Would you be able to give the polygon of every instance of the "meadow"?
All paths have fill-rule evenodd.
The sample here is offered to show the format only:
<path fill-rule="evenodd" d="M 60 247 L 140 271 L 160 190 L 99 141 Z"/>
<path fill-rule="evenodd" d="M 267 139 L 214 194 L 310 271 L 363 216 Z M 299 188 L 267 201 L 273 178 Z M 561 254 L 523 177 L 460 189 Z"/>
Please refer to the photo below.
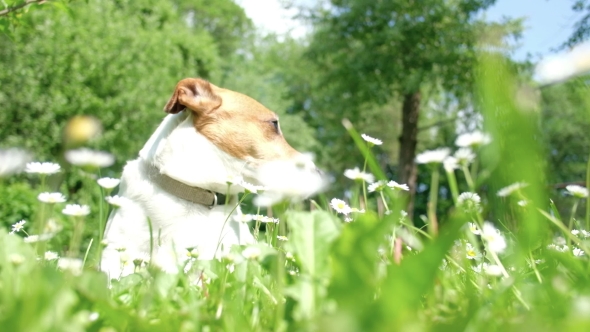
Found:
<path fill-rule="evenodd" d="M 492 331 L 496 330 L 581 331 L 590 327 L 589 250 L 589 212 L 576 210 L 588 198 L 588 189 L 572 184 L 563 191 L 571 207 L 571 214 L 561 216 L 545 188 L 532 126 L 528 125 L 531 114 L 511 97 L 511 74 L 493 57 L 483 59 L 480 83 L 485 130 L 458 135 L 454 146 L 425 151 L 417 156 L 417 162 L 431 173 L 425 227 L 415 227 L 404 210 L 406 186 L 384 176 L 372 154 L 374 147 L 388 143 L 358 132 L 348 120 L 342 122 L 364 156 L 364 169 L 349 169 L 344 174 L 350 181 L 347 197 L 319 197 L 301 202 L 286 201 L 240 220 L 251 224 L 259 243 L 231 248 L 232 253 L 211 261 L 198 260 L 198 252 L 189 247 L 175 270 L 150 264 L 150 257 L 128 257 L 120 247 L 121 264 L 134 264 L 135 274 L 111 280 L 97 270 L 102 246 L 101 235 L 109 210 L 117 208 L 119 197 L 112 194 L 119 180 L 101 176 L 101 168 L 113 164 L 110 153 L 84 149 L 72 150 L 65 156 L 82 181 L 85 192 L 78 202 L 71 202 L 63 192 L 46 193 L 47 182 L 63 169 L 59 164 L 45 161 L 24 163 L 28 155 L 17 150 L 3 150 L 3 162 L 10 160 L 16 168 L 25 166 L 23 180 L 34 184 L 31 190 L 36 197 L 34 220 L 15 221 L 11 229 L 0 230 L 0 322 L 5 331 L 309 331 L 412 331 L 439 330 Z M 485 184 L 491 166 L 506 173 L 512 182 L 495 192 Z M 453 206 L 441 214 L 436 208 L 439 201 L 439 178 L 447 177 Z M 257 189 L 246 190 L 241 199 L 257 195 Z"/>
<path fill-rule="evenodd" d="M 331 1 L 343 11 L 314 11 L 317 29 L 310 42 L 257 36 L 251 22 L 236 2 L 216 0 L 213 10 L 208 1 L 99 0 L 82 2 L 54 1 L 55 7 L 37 6 L 22 15 L 17 10 L 0 23 L 0 84 L 0 139 L 0 331 L 345 331 L 590 331 L 590 206 L 587 202 L 590 185 L 589 136 L 588 47 L 577 62 L 567 58 L 546 65 L 543 83 L 532 78 L 532 64 L 509 60 L 505 40 L 519 32 L 521 22 L 490 23 L 471 18 L 495 2 L 428 0 L 439 12 L 423 14 L 421 2 L 393 1 Z M 121 266 L 133 266 L 134 274 L 111 279 L 99 270 L 105 224 L 110 213 L 126 200 L 116 192 L 124 161 L 133 159 L 164 114 L 160 110 L 180 74 L 202 77 L 255 98 L 279 113 L 286 139 L 299 150 L 313 150 L 330 183 L 326 190 L 304 200 L 296 195 L 264 208 L 255 204 L 265 190 L 230 178 L 227 185 L 245 187 L 238 203 L 247 215 L 227 222 L 247 222 L 258 243 L 234 248 L 215 260 L 200 260 L 198 248 L 186 248 L 177 265 L 159 266 L 147 255 L 132 258 L 123 246 L 118 248 Z M 401 180 L 398 137 L 402 137 L 399 112 L 417 95 L 422 127 L 414 140 L 417 155 L 404 162 L 417 168 L 416 195 L 412 209 L 409 185 Z M 396 30 L 377 14 L 396 15 Z M 153 230 L 153 245 L 157 245 L 158 230 Z M 358 29 L 358 38 L 347 29 Z"/>

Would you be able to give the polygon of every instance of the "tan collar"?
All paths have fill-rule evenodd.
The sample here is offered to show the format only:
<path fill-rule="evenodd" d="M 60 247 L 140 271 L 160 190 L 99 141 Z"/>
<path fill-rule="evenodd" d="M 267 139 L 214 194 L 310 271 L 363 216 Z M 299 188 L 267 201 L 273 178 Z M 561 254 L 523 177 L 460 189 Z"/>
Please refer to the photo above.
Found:
<path fill-rule="evenodd" d="M 226 195 L 225 195 L 201 188 L 190 186 L 172 178 L 165 174 L 161 173 L 159 169 L 154 165 L 148 164 L 147 169 L 148 178 L 162 189 L 170 194 L 185 200 L 212 208 L 217 205 L 224 205 L 226 201 Z"/>

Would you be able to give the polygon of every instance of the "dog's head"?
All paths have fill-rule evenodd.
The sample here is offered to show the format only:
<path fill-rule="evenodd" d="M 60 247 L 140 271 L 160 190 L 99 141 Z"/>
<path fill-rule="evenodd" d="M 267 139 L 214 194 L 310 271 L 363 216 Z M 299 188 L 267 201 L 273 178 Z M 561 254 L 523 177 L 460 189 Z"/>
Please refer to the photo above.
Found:
<path fill-rule="evenodd" d="M 226 176 L 242 176 L 247 180 L 256 184 L 264 182 L 257 173 L 263 166 L 279 161 L 304 161 L 306 169 L 315 170 L 315 165 L 287 143 L 281 131 L 278 116 L 255 100 L 243 94 L 220 88 L 204 80 L 195 78 L 189 78 L 179 81 L 172 96 L 164 108 L 167 113 L 179 115 L 168 116 L 175 119 L 172 132 L 165 135 L 157 133 L 153 136 L 162 137 L 161 143 L 153 144 L 148 143 L 144 149 L 153 151 L 155 162 L 165 174 L 191 185 L 203 185 L 213 190 L 219 187 L 207 185 L 211 183 L 224 184 Z M 201 178 L 206 176 L 206 181 Z"/>
<path fill-rule="evenodd" d="M 234 157 L 244 160 L 261 162 L 291 159 L 301 154 L 290 146 L 285 139 L 281 131 L 278 116 L 255 100 L 247 96 L 233 91 L 220 88 L 202 79 L 188 78 L 182 80 L 178 83 L 174 92 L 164 109 L 168 113 L 176 114 L 186 109 L 193 113 L 193 123 L 197 131 L 222 150 Z"/>

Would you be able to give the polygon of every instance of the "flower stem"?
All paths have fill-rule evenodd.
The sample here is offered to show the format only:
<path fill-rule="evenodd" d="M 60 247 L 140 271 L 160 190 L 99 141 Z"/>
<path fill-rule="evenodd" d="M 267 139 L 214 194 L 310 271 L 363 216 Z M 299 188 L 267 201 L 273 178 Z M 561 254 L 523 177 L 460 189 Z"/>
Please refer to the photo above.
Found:
<path fill-rule="evenodd" d="M 434 237 L 438 232 L 438 224 L 436 214 L 438 193 L 439 179 L 439 172 L 438 168 L 434 168 L 431 177 L 431 184 L 429 200 L 428 205 L 428 218 L 429 222 L 428 229 L 429 234 Z"/>
<path fill-rule="evenodd" d="M 585 218 L 586 230 L 590 230 L 590 199 L 588 198 L 587 197 L 586 206 L 586 213 Z M 586 177 L 586 188 L 590 190 L 590 157 L 589 157 L 588 161 Z"/>
<path fill-rule="evenodd" d="M 381 192 L 380 190 L 380 195 L 383 203 L 386 210 L 386 212 L 387 212 L 391 211 L 389 209 L 382 190 Z"/>
<path fill-rule="evenodd" d="M 577 208 L 581 199 L 576 199 L 576 200 L 573 205 L 568 228 L 571 231 L 573 229 L 574 225 L 574 221 L 576 212 L 577 212 Z"/>
<path fill-rule="evenodd" d="M 248 193 L 245 193 L 240 199 L 238 202 L 232 209 L 228 214 L 220 231 L 220 232 L 216 249 L 213 256 L 215 257 L 220 246 L 223 234 L 223 231 L 228 221 L 233 213 L 240 205 L 243 201 L 248 195 Z M 226 207 L 229 200 L 229 195 L 227 195 L 226 198 Z"/>
<path fill-rule="evenodd" d="M 83 229 L 84 224 L 80 217 L 75 217 L 74 220 L 74 225 L 73 234 L 70 243 L 68 257 L 73 258 L 77 256 L 82 237 Z"/>
<path fill-rule="evenodd" d="M 364 209 L 362 208 L 367 209 L 367 196 L 366 183 L 364 179 L 363 178 L 361 185 L 362 183 L 363 197 L 364 200 L 363 200 L 362 204 L 359 204 L 359 208 Z M 367 165 L 367 158 L 365 157 L 363 169 L 363 173 L 365 173 Z"/>
<path fill-rule="evenodd" d="M 454 203 L 455 206 L 457 206 L 458 198 L 459 195 L 457 182 L 455 174 L 453 170 L 449 170 L 451 171 L 446 171 L 447 176 L 449 185 Z"/>
<path fill-rule="evenodd" d="M 468 165 L 463 165 L 461 166 L 465 176 L 466 180 L 467 183 L 470 190 L 470 191 L 475 192 L 475 185 L 472 178 L 471 174 L 467 166 Z"/>

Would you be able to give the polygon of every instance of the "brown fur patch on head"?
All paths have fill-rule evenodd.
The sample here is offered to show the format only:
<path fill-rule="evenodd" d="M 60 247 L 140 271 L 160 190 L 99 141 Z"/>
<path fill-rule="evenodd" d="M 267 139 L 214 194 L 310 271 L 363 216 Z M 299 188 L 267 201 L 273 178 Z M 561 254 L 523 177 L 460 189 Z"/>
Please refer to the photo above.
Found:
<path fill-rule="evenodd" d="M 277 115 L 255 100 L 245 95 L 229 90 L 220 88 L 201 79 L 184 79 L 177 84 L 174 94 L 166 105 L 165 110 L 169 113 L 178 113 L 186 107 L 193 112 L 193 122 L 197 131 L 206 137 L 215 145 L 232 156 L 242 159 L 253 159 L 265 161 L 288 159 L 300 154 L 287 143 L 280 130 Z"/>

